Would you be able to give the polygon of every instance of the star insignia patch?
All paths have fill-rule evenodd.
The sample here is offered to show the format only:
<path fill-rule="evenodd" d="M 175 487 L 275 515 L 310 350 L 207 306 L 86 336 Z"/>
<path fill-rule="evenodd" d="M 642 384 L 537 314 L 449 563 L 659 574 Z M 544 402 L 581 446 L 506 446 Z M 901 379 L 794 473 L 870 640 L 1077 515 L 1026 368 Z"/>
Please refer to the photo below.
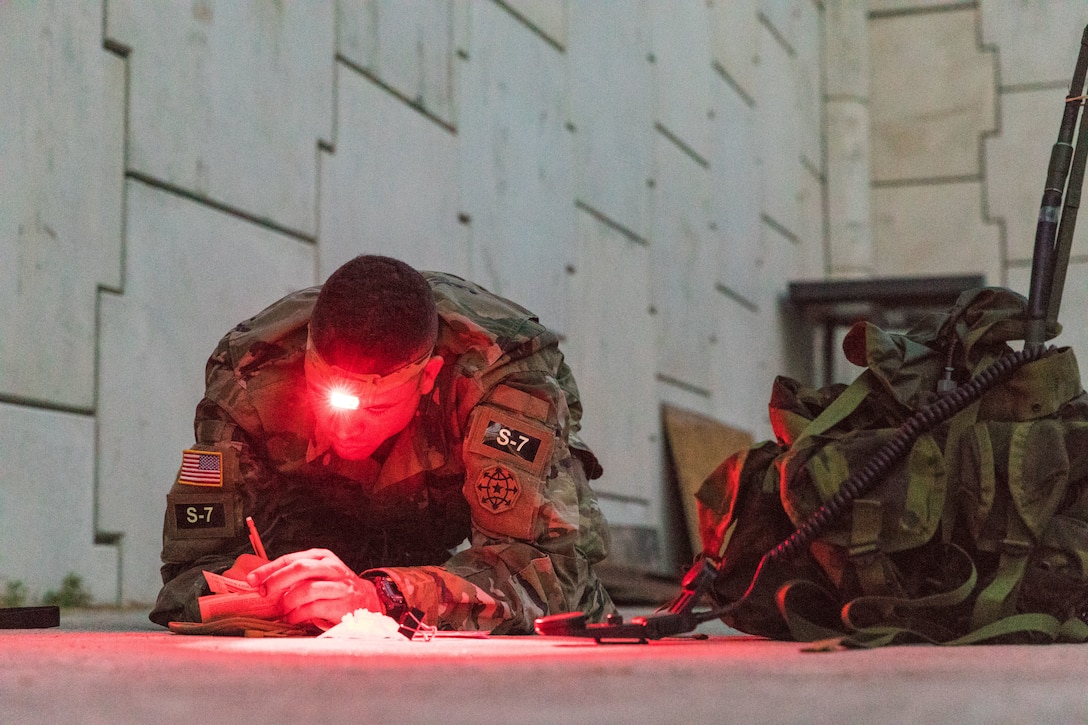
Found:
<path fill-rule="evenodd" d="M 521 487 L 515 472 L 501 465 L 494 465 L 482 470 L 475 484 L 475 489 L 480 505 L 490 513 L 498 514 L 513 508 L 521 493 Z"/>

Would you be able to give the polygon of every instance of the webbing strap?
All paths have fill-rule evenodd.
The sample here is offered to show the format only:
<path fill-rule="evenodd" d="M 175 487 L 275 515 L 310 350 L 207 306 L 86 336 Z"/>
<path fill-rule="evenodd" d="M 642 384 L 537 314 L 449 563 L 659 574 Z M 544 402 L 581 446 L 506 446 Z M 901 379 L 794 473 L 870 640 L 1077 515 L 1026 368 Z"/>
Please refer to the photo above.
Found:
<path fill-rule="evenodd" d="M 815 418 L 807 425 L 798 439 L 822 434 L 843 420 L 855 410 L 870 392 L 867 371 L 860 375 L 829 405 Z"/>
<path fill-rule="evenodd" d="M 839 613 L 841 628 L 833 629 L 824 624 L 815 623 L 800 612 L 815 611 L 813 597 L 818 596 L 827 602 L 825 609 L 835 606 L 833 598 L 814 583 L 802 580 L 787 582 L 777 592 L 776 600 L 780 612 L 795 639 L 799 641 L 813 641 L 862 633 L 862 639 L 868 638 L 872 633 L 896 631 L 911 632 L 909 628 L 902 627 L 864 626 L 858 623 L 865 619 L 877 621 L 891 617 L 903 619 L 903 612 L 909 619 L 910 613 L 953 606 L 966 600 L 977 584 L 977 572 L 967 553 L 958 546 L 947 544 L 947 554 L 955 558 L 958 569 L 962 571 L 962 578 L 945 591 L 913 599 L 893 596 L 863 596 L 848 602 Z"/>
<path fill-rule="evenodd" d="M 966 600 L 977 584 L 976 571 L 965 551 L 951 544 L 948 549 L 961 560 L 960 565 L 970 565 L 969 574 L 954 587 L 944 592 L 915 599 L 888 597 L 861 597 L 846 604 L 841 610 L 842 628 L 835 628 L 814 621 L 800 612 L 827 613 L 834 605 L 832 595 L 809 581 L 791 581 L 781 587 L 775 599 L 794 639 L 804 642 L 821 642 L 818 651 L 831 651 L 830 644 L 859 648 L 872 648 L 896 644 L 925 643 L 947 646 L 978 644 L 1014 636 L 1025 636 L 1036 642 L 1082 643 L 1088 641 L 1088 623 L 1075 617 L 1063 622 L 1051 615 L 1042 613 L 1012 613 L 971 628 L 967 634 L 951 639 L 943 639 L 920 627 L 911 625 L 911 614 L 924 615 L 926 611 L 953 606 Z M 903 624 L 880 623 L 867 626 L 858 626 L 863 619 L 881 622 L 900 620 Z M 914 617 L 915 625 L 925 620 Z M 822 607 L 815 597 L 825 600 Z"/>
<path fill-rule="evenodd" d="M 831 620 L 838 607 L 833 596 L 813 582 L 806 580 L 793 580 L 782 585 L 776 593 L 776 602 L 779 610 L 789 629 L 794 640 L 804 642 L 814 642 L 823 640 L 843 638 L 845 632 L 840 628 L 834 628 L 814 621 L 802 612 L 824 613 Z M 821 609 L 820 602 L 813 602 L 814 598 L 823 600 Z"/>
<path fill-rule="evenodd" d="M 1015 634 L 1035 634 L 1048 641 L 1055 641 L 1062 627 L 1056 618 L 1045 614 L 1022 614 L 1008 617 L 976 630 L 956 639 L 941 641 L 916 630 L 902 627 L 887 626 L 873 627 L 857 631 L 842 639 L 841 644 L 848 647 L 872 648 L 894 644 L 917 643 L 924 643 L 947 646 L 978 644 Z"/>
<path fill-rule="evenodd" d="M 852 505 L 852 527 L 849 551 L 850 559 L 863 592 L 870 595 L 884 595 L 889 593 L 889 585 L 886 579 L 883 562 L 884 556 L 879 547 L 879 537 L 882 526 L 882 502 L 877 499 L 856 499 Z"/>
<path fill-rule="evenodd" d="M 1002 543 L 1002 552 L 994 580 L 979 594 L 972 614 L 971 627 L 976 630 L 1013 614 L 1016 601 L 1027 566 L 1029 555 L 1032 549 L 1032 540 L 1031 535 L 1015 508 L 1010 504 L 1008 509 L 1006 537 Z"/>
<path fill-rule="evenodd" d="M 977 400 L 966 408 L 951 418 L 948 423 L 947 443 L 944 454 L 944 466 L 948 480 L 952 480 L 952 466 L 958 463 L 963 433 L 976 424 L 981 401 Z M 942 512 L 941 534 L 944 543 L 950 543 L 958 512 L 958 501 L 955 495 L 946 494 L 944 508 Z M 990 460 L 990 472 L 992 477 L 992 454 Z"/>
<path fill-rule="evenodd" d="M 1040 613 L 1026 613 L 1009 616 L 972 631 L 953 640 L 939 641 L 913 630 L 895 627 L 875 627 L 853 633 L 839 640 L 839 644 L 849 647 L 872 648 L 899 643 L 926 643 L 944 646 L 954 646 L 980 644 L 1015 635 L 1032 635 L 1032 639 L 1037 642 L 1083 643 L 1088 641 L 1088 624 L 1076 617 L 1062 622 L 1051 615 Z"/>
<path fill-rule="evenodd" d="M 872 619 L 872 613 L 898 612 L 909 617 L 910 613 L 938 608 L 952 607 L 967 600 L 977 583 L 977 571 L 968 554 L 961 548 L 953 544 L 944 545 L 946 556 L 954 557 L 962 574 L 960 580 L 951 582 L 951 586 L 944 591 L 916 598 L 884 596 L 867 596 L 859 597 L 849 602 L 843 607 L 841 616 L 844 624 L 849 630 L 856 631 L 864 629 L 866 625 L 862 623 L 867 617 Z"/>
<path fill-rule="evenodd" d="M 1063 623 L 1059 629 L 1057 641 L 1071 643 L 1082 643 L 1088 641 L 1088 623 L 1078 618 L 1074 617 Z"/>

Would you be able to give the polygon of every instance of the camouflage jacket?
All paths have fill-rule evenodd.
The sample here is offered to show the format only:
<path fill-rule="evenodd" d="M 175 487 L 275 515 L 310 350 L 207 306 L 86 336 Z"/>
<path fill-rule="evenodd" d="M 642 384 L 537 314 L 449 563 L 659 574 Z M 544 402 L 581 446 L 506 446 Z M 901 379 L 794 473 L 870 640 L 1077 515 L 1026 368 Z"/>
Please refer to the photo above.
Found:
<path fill-rule="evenodd" d="M 426 272 L 441 317 L 437 352 L 445 361 L 432 393 L 423 399 L 410 425 L 365 461 L 348 462 L 313 442 L 313 417 L 302 371 L 308 321 L 320 287 L 308 288 L 283 298 L 225 335 L 207 363 L 205 396 L 195 411 L 195 445 L 183 454 L 183 464 L 167 499 L 162 557 L 164 585 L 150 619 L 159 623 L 200 620 L 197 597 L 208 593 L 201 571 L 223 572 L 239 554 L 251 552 L 244 520 L 252 515 L 270 558 L 312 547 L 329 548 L 356 572 L 383 571 L 395 582 L 411 606 L 424 610 L 426 622 L 447 629 L 479 629 L 502 633 L 529 633 L 537 616 L 580 609 L 595 621 L 614 610 L 591 565 L 607 555 L 608 528 L 586 479 L 600 476 L 600 465 L 577 436 L 582 411 L 575 381 L 559 350 L 557 338 L 528 311 L 454 275 Z"/>

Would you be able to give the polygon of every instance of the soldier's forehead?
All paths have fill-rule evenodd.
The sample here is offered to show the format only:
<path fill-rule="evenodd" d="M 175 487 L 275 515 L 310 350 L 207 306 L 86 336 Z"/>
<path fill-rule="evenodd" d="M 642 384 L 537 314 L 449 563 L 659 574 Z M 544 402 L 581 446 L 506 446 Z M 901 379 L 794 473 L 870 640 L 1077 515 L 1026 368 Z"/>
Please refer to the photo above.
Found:
<path fill-rule="evenodd" d="M 348 381 L 343 384 L 343 393 L 360 396 L 360 404 L 361 408 L 393 405 L 409 398 L 417 388 L 420 379 L 416 376 L 406 381 L 388 386 L 376 385 L 367 385 L 364 390 L 357 390 Z M 330 382 L 337 387 L 342 387 L 335 381 L 311 379 L 307 371 L 307 380 L 310 385 L 320 392 L 328 392 L 324 389 Z"/>

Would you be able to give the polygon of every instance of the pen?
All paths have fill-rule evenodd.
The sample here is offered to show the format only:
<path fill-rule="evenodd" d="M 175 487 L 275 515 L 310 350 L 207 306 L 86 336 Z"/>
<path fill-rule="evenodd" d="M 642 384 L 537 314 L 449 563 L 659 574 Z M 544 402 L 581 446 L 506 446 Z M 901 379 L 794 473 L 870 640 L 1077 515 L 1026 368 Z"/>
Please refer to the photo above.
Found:
<path fill-rule="evenodd" d="M 255 525 L 251 516 L 247 516 L 246 521 L 249 531 L 249 539 L 256 555 L 267 560 L 267 555 Z"/>

